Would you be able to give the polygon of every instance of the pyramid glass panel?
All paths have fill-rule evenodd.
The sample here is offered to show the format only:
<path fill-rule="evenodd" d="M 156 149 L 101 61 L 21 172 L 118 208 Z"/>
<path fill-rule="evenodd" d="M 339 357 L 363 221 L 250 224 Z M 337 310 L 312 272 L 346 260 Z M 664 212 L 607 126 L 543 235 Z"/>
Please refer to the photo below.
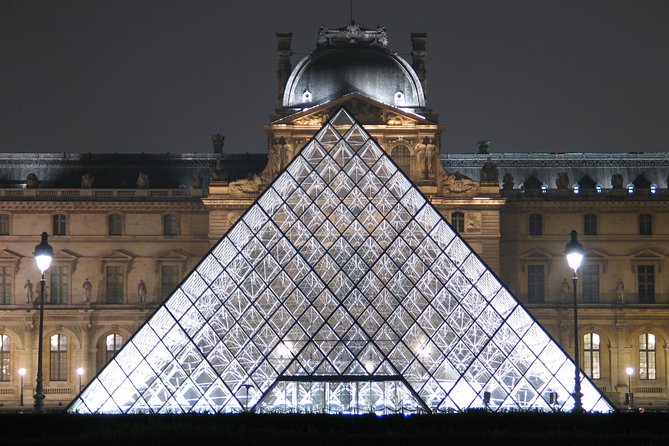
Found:
<path fill-rule="evenodd" d="M 487 407 L 492 410 L 572 410 L 574 363 L 507 289 L 357 122 L 343 108 L 332 117 L 173 293 L 72 403 L 68 411 L 79 413 L 289 412 L 405 414 Z M 612 411 L 612 405 L 582 373 L 583 408 L 588 411 Z M 558 394 L 558 405 L 549 406 L 551 392 Z M 487 391 L 491 401 L 482 401 Z"/>

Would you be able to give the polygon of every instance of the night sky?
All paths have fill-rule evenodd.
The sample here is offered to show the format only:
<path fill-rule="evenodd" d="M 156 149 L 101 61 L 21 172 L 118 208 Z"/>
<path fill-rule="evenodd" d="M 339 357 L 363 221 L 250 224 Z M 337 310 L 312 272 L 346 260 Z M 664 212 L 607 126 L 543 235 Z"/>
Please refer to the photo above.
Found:
<path fill-rule="evenodd" d="M 342 27 L 349 22 L 349 0 L 315 1 L 288 0 L 274 1 L 188 1 L 0 0 L 0 150 L 4 152 L 212 152 L 211 135 L 220 132 L 226 136 L 226 153 L 266 152 L 263 128 L 275 106 L 276 75 L 275 32 L 293 32 L 293 66 L 314 47 L 319 26 Z M 491 139 L 493 151 L 669 151 L 669 0 L 467 0 L 457 1 L 357 0 L 354 7 L 354 19 L 365 27 L 386 26 L 392 49 L 408 58 L 411 32 L 428 33 L 428 103 L 447 127 L 441 143 L 445 152 L 474 152 L 476 140 Z"/>

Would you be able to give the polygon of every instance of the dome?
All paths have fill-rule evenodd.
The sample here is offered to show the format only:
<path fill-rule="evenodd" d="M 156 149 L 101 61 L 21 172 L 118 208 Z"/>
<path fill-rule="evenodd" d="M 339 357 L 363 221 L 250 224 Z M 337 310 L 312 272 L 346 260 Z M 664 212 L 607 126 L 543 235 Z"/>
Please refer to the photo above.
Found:
<path fill-rule="evenodd" d="M 386 35 L 384 29 L 366 30 L 352 25 L 346 28 L 334 30 L 321 29 L 317 49 L 300 61 L 291 74 L 285 87 L 282 106 L 286 108 L 306 108 L 333 100 L 346 94 L 356 92 L 381 102 L 402 108 L 413 109 L 425 107 L 425 98 L 420 80 L 409 64 L 396 54 L 388 50 Z"/>

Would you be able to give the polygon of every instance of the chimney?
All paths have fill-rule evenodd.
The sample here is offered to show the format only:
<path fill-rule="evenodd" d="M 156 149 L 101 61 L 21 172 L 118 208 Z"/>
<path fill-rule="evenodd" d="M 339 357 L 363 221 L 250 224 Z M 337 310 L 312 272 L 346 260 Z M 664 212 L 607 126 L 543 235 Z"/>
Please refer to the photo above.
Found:
<path fill-rule="evenodd" d="M 411 54 L 412 58 L 412 67 L 416 73 L 421 83 L 424 92 L 427 94 L 427 73 L 426 64 L 427 52 L 426 47 L 427 33 L 411 33 L 412 46 L 412 50 Z"/>
<path fill-rule="evenodd" d="M 292 56 L 291 45 L 292 33 L 276 33 L 277 39 L 277 48 L 276 52 L 277 60 L 277 107 L 278 109 L 282 108 L 282 105 L 284 90 L 292 69 L 291 62 L 291 54 Z"/>

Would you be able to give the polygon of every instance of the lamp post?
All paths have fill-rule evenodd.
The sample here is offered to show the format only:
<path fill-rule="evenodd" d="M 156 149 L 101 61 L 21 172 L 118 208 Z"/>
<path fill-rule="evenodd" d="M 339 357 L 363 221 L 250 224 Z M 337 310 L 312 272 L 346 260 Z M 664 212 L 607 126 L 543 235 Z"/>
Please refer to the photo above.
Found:
<path fill-rule="evenodd" d="M 26 373 L 26 369 L 22 367 L 18 369 L 18 373 L 20 377 L 20 406 L 24 406 L 24 378 Z"/>
<path fill-rule="evenodd" d="M 574 327 L 574 356 L 575 366 L 574 389 L 573 396 L 575 401 L 573 411 L 575 413 L 581 413 L 583 412 L 580 376 L 579 343 L 578 318 L 577 309 L 577 272 L 582 262 L 584 256 L 583 247 L 577 240 L 577 231 L 571 230 L 571 241 L 565 245 L 565 255 L 569 266 L 573 271 L 572 281 L 573 283 L 573 292 L 574 296 L 573 303 Z"/>
<path fill-rule="evenodd" d="M 76 370 L 76 374 L 78 375 L 79 379 L 79 391 L 81 394 L 82 386 L 82 377 L 84 373 L 84 371 L 83 367 L 78 367 Z"/>
<path fill-rule="evenodd" d="M 627 402 L 628 410 L 632 410 L 633 406 L 634 406 L 633 399 L 633 395 L 631 391 L 631 380 L 632 376 L 634 373 L 634 369 L 631 365 L 626 368 L 626 373 L 628 377 L 628 391 L 626 400 Z"/>
<path fill-rule="evenodd" d="M 53 249 L 48 243 L 48 234 L 44 231 L 41 235 L 41 242 L 35 248 L 34 254 L 37 265 L 41 272 L 40 287 L 40 301 L 39 324 L 38 353 L 36 388 L 34 398 L 34 413 L 44 413 L 44 401 L 45 397 L 43 387 L 43 343 L 44 321 L 44 305 L 45 271 L 49 268 L 53 254 Z"/>

